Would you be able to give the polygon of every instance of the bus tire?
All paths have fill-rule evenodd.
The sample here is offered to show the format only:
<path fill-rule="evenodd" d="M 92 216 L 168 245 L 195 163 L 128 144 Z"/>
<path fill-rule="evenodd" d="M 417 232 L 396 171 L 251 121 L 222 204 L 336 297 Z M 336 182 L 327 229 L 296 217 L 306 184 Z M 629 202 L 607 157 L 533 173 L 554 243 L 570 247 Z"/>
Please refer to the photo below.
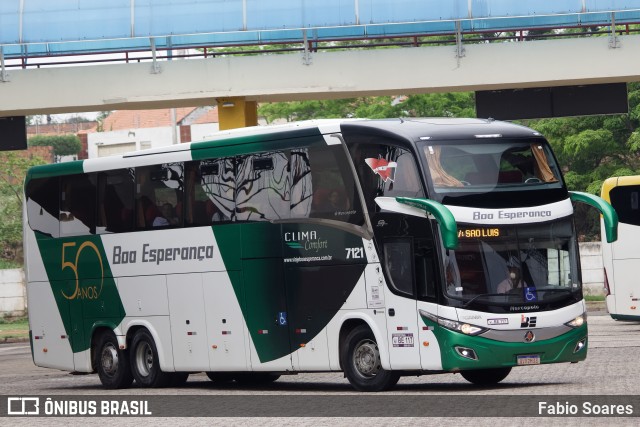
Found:
<path fill-rule="evenodd" d="M 398 382 L 400 375 L 398 372 L 388 371 L 382 368 L 380 356 L 375 337 L 369 327 L 365 325 L 360 325 L 352 330 L 347 336 L 341 350 L 341 360 L 344 373 L 351 384 L 357 391 L 371 392 L 375 392 L 387 390 L 391 388 Z"/>
<path fill-rule="evenodd" d="M 163 372 L 160 368 L 157 349 L 154 341 L 150 333 L 145 329 L 140 329 L 135 334 L 131 346 L 130 357 L 131 369 L 137 384 L 142 387 L 153 388 L 165 387 L 170 384 L 171 374 Z"/>
<path fill-rule="evenodd" d="M 131 371 L 127 352 L 119 348 L 119 344 L 115 335 L 111 331 L 102 333 L 98 339 L 95 356 L 95 365 L 101 382 L 104 388 L 109 389 L 119 389 L 129 387 L 133 381 L 133 377 Z"/>
<path fill-rule="evenodd" d="M 462 371 L 460 373 L 466 380 L 476 385 L 491 385 L 496 384 L 503 380 L 508 376 L 511 371 L 511 366 L 506 368 L 497 368 L 485 369 Z"/>

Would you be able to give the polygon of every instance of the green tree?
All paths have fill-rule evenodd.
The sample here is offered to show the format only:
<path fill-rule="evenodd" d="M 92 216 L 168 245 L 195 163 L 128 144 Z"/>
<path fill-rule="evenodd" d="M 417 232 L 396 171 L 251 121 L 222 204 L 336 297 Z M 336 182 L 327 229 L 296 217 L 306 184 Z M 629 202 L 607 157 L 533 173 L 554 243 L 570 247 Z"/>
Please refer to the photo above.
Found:
<path fill-rule="evenodd" d="M 78 136 L 70 134 L 65 135 L 37 135 L 29 138 L 28 143 L 29 146 L 52 146 L 53 148 L 54 155 L 58 156 L 73 155 L 77 154 L 82 148 L 81 142 Z"/>
<path fill-rule="evenodd" d="M 383 118 L 406 117 L 475 117 L 474 95 L 471 91 L 460 93 L 440 93 L 420 94 L 405 96 L 388 96 L 355 98 L 332 100 L 321 100 L 286 102 L 268 103 L 260 105 L 257 113 L 269 123 L 282 118 L 287 121 L 294 121 L 325 118 Z"/>
<path fill-rule="evenodd" d="M 3 219 L 0 223 L 0 258 L 14 261 L 18 263 L 22 263 L 22 222 L 23 188 L 24 178 L 29 167 L 46 163 L 40 157 L 27 158 L 19 156 L 17 152 L 0 152 L 0 163 L 3 167 L 0 171 L 0 213 Z"/>
<path fill-rule="evenodd" d="M 559 118 L 528 121 L 526 124 L 539 131 L 549 140 L 564 171 L 565 180 L 569 190 L 584 191 L 594 194 L 599 194 L 603 181 L 609 177 L 635 175 L 640 174 L 640 83 L 628 83 L 628 97 L 629 113 L 616 115 Z M 599 239 L 599 222 L 597 213 L 592 209 L 585 209 L 579 206 L 576 216 L 578 232 L 584 240 Z"/>

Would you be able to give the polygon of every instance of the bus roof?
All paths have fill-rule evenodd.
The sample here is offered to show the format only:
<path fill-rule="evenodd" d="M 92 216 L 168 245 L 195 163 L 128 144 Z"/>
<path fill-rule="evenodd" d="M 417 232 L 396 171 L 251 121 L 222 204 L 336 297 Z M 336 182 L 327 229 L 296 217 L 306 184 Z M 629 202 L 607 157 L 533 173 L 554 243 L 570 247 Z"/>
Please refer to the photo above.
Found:
<path fill-rule="evenodd" d="M 357 121 L 342 124 L 342 128 L 374 129 L 402 135 L 411 141 L 428 140 L 448 140 L 473 139 L 490 136 L 512 138 L 522 138 L 541 137 L 541 134 L 529 128 L 508 122 L 496 121 L 492 119 L 450 118 L 409 118 L 407 119 L 389 119 Z"/>
<path fill-rule="evenodd" d="M 487 119 L 453 118 L 400 118 L 398 119 L 329 119 L 294 122 L 280 125 L 258 126 L 222 131 L 213 135 L 205 141 L 180 144 L 138 151 L 96 159 L 82 160 L 34 167 L 29 170 L 27 180 L 39 177 L 62 175 L 146 165 L 159 162 L 158 156 L 167 158 L 167 162 L 175 162 L 192 160 L 192 152 L 228 146 L 267 142 L 282 139 L 305 137 L 315 137 L 340 131 L 346 129 L 397 134 L 411 141 L 428 140 L 447 140 L 477 138 L 479 136 L 497 136 L 515 138 L 542 136 L 531 129 L 515 124 Z"/>

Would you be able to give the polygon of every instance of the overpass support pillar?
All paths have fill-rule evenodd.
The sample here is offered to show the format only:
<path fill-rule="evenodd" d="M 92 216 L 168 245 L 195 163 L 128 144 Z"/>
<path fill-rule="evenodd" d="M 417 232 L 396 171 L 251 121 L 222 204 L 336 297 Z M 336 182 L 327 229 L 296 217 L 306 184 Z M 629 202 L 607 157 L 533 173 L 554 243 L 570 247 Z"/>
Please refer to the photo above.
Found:
<path fill-rule="evenodd" d="M 227 98 L 217 98 L 219 123 L 219 129 L 223 130 L 253 126 L 257 125 L 257 101 L 248 101 L 242 97 L 231 97 Z"/>

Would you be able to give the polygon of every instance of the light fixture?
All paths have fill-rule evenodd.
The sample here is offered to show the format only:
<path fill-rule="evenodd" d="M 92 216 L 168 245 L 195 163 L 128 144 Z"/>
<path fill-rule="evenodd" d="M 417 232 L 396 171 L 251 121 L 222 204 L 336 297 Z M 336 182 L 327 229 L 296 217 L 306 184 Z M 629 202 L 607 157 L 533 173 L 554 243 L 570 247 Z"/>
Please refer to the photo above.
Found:
<path fill-rule="evenodd" d="M 222 105 L 223 108 L 230 108 L 235 107 L 235 104 L 236 103 L 227 101 L 228 102 L 223 102 Z"/>

